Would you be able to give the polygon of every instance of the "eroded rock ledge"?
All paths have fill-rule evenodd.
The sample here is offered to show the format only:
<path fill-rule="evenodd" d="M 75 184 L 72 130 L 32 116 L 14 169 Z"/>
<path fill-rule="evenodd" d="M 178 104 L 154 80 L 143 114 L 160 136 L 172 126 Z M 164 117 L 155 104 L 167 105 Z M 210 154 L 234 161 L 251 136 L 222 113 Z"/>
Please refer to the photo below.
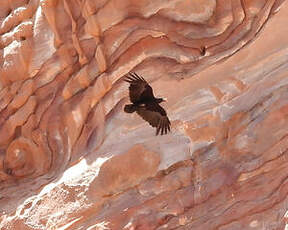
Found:
<path fill-rule="evenodd" d="M 85 0 L 15 0 L 1 2 L 0 13 L 0 210 L 0 227 L 4 229 L 133 229 L 282 229 L 285 224 L 285 213 L 287 209 L 288 86 L 288 32 L 287 25 L 288 3 L 282 0 L 212 0 L 208 1 L 160 0 Z M 138 117 L 123 112 L 123 104 L 128 101 L 127 85 L 122 80 L 123 76 L 132 70 L 146 78 L 155 89 L 155 93 L 169 99 L 165 105 L 172 123 L 172 132 L 165 136 L 155 137 L 152 129 Z"/>

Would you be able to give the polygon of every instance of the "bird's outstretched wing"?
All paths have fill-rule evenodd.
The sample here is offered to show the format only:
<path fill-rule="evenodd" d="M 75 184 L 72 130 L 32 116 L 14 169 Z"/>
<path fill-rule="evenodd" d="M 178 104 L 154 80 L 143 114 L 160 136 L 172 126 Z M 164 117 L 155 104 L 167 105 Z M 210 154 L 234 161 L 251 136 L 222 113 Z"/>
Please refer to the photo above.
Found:
<path fill-rule="evenodd" d="M 170 126 L 171 124 L 168 118 L 165 110 L 157 103 L 149 103 L 144 106 L 140 106 L 136 111 L 138 115 L 139 115 L 153 127 L 156 127 L 156 134 L 157 136 L 160 132 L 162 134 L 160 135 L 167 134 L 168 131 L 170 131 Z"/>
<path fill-rule="evenodd" d="M 129 89 L 129 93 L 130 101 L 133 103 L 137 103 L 143 101 L 154 99 L 153 91 L 151 87 L 146 81 L 145 79 L 139 76 L 135 73 L 132 73 L 132 72 L 123 80 L 125 81 L 129 83 L 130 83 Z"/>

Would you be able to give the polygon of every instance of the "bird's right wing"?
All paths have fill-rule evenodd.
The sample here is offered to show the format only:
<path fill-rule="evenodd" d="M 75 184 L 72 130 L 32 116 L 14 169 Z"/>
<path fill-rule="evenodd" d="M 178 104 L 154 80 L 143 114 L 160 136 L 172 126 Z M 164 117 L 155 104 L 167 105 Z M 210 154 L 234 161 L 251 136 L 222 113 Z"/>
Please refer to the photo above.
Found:
<path fill-rule="evenodd" d="M 157 109 L 151 110 L 148 108 L 144 106 L 143 107 L 139 107 L 136 111 L 138 115 L 139 115 L 153 127 L 156 127 L 156 134 L 157 136 L 160 132 L 162 134 L 160 135 L 167 134 L 168 131 L 170 131 L 170 124 L 171 124 L 167 116 L 160 113 Z M 157 106 L 161 107 L 158 105 L 157 105 Z M 162 106 L 161 108 L 163 109 Z"/>
<path fill-rule="evenodd" d="M 129 94 L 130 100 L 132 103 L 136 103 L 140 101 L 146 100 L 152 98 L 154 98 L 153 91 L 151 87 L 146 81 L 145 79 L 139 76 L 135 73 L 130 73 L 128 74 L 130 75 L 123 80 L 129 83 L 130 83 L 129 90 Z"/>

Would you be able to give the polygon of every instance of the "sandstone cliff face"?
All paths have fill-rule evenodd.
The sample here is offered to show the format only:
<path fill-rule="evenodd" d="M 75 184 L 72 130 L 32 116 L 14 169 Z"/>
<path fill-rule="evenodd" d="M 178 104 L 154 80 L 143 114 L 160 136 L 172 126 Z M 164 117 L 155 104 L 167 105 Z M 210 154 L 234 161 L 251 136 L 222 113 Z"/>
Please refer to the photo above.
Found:
<path fill-rule="evenodd" d="M 176 0 L 15 0 L 1 1 L 0 12 L 0 229 L 110 229 L 114 230 L 187 229 L 283 229 L 286 221 L 288 182 L 288 29 L 287 24 L 288 2 L 281 0 L 200 0 L 196 1 Z M 169 100 L 164 105 L 172 122 L 172 131 L 168 135 L 155 137 L 155 130 L 137 116 L 123 113 L 123 106 L 128 100 L 127 84 L 121 80 L 128 71 L 135 71 L 151 83 L 156 95 L 165 97 Z"/>

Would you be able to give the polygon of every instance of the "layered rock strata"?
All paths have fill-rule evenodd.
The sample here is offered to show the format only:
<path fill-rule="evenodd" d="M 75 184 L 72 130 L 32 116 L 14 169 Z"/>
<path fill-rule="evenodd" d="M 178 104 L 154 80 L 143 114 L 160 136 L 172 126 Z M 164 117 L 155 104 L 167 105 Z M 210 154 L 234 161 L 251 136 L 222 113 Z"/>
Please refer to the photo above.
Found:
<path fill-rule="evenodd" d="M 124 229 L 128 230 L 173 229 L 283 229 L 286 223 L 288 162 L 287 152 L 288 142 L 288 29 L 287 25 L 288 3 L 283 0 L 215 0 L 206 1 L 162 0 L 29 0 L 1 1 L 0 13 L 0 229 Z M 164 104 L 172 124 L 172 131 L 168 135 L 155 137 L 155 131 L 138 116 L 124 113 L 123 106 L 128 100 L 128 87 L 122 78 L 130 71 L 135 71 L 149 82 L 157 95 L 168 98 L 168 102 Z"/>

